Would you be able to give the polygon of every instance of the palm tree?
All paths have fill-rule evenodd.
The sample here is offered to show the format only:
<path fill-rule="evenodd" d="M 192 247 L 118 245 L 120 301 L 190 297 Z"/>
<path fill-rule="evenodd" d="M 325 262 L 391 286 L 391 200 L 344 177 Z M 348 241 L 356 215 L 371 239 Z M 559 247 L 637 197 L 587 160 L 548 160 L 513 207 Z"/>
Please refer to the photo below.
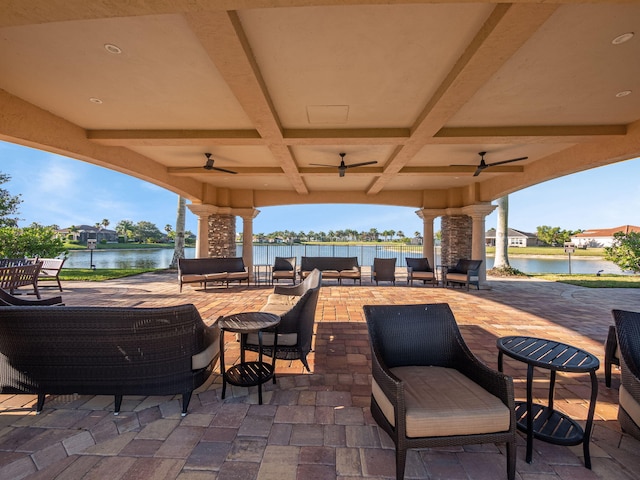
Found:
<path fill-rule="evenodd" d="M 508 257 L 508 195 L 507 195 L 497 199 L 497 215 L 496 238 L 496 243 L 494 268 L 502 269 L 510 267 Z"/>
<path fill-rule="evenodd" d="M 124 239 L 124 243 L 127 243 L 129 238 L 133 234 L 134 225 L 132 221 L 128 220 L 121 220 L 116 226 L 116 232 L 120 235 L 122 235 Z"/>
<path fill-rule="evenodd" d="M 105 229 L 110 225 L 110 221 L 109 220 L 105 218 L 100 223 Z"/>
<path fill-rule="evenodd" d="M 177 215 L 176 220 L 176 233 L 174 241 L 174 254 L 169 268 L 176 268 L 178 263 L 178 259 L 184 258 L 185 254 L 184 252 L 185 238 L 185 226 L 186 204 L 186 198 L 179 196 L 178 199 Z M 167 227 L 172 228 L 168 224 Z"/>

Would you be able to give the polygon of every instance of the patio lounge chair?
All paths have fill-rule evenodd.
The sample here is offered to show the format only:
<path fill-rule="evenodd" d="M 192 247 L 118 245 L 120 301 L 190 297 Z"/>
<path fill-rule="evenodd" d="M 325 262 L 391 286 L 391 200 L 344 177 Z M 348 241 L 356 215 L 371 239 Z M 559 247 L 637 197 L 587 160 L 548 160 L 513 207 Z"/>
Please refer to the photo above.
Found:
<path fill-rule="evenodd" d="M 619 394 L 619 402 L 618 419 L 622 430 L 640 440 L 640 313 L 620 310 L 613 310 L 613 314 L 617 335 L 618 346 L 620 355 L 621 383 Z"/>
<path fill-rule="evenodd" d="M 55 258 L 39 258 L 36 260 L 42 263 L 42 265 L 38 278 L 38 283 L 39 287 L 42 287 L 41 282 L 43 280 L 56 280 L 58 288 L 62 293 L 62 288 L 59 276 L 64 264 L 66 258 L 61 259 Z"/>
<path fill-rule="evenodd" d="M 277 282 L 281 279 L 291 280 L 293 285 L 294 283 L 295 285 L 297 272 L 296 271 L 296 257 L 275 257 L 274 264 L 272 268 L 272 279 Z"/>
<path fill-rule="evenodd" d="M 364 307 L 372 352 L 372 380 L 371 413 L 378 425 L 389 434 L 396 447 L 396 479 L 403 480 L 407 449 L 501 442 L 507 444 L 507 479 L 513 480 L 515 476 L 516 458 L 516 428 L 513 383 L 511 378 L 489 368 L 472 354 L 463 339 L 448 304 L 424 304 L 420 305 L 369 305 Z"/>
<path fill-rule="evenodd" d="M 374 258 L 372 269 L 372 280 L 375 280 L 377 286 L 379 281 L 391 281 L 395 286 L 395 276 L 396 258 Z"/>
<path fill-rule="evenodd" d="M 461 286 L 466 285 L 467 290 L 469 290 L 469 285 L 474 284 L 479 291 L 479 271 L 482 261 L 483 260 L 478 260 L 460 259 L 454 267 L 446 268 L 443 271 L 443 284 L 445 287 L 451 285 L 458 284 Z"/>
<path fill-rule="evenodd" d="M 438 281 L 435 273 L 432 267 L 430 266 L 428 258 L 416 258 L 406 257 L 407 271 L 407 279 L 410 286 L 413 286 L 413 280 L 422 280 L 424 285 L 428 282 L 433 285 L 437 285 Z"/>
<path fill-rule="evenodd" d="M 58 296 L 45 299 L 34 300 L 20 298 L 10 294 L 10 293 L 5 290 L 0 288 L 0 307 L 5 306 L 63 306 L 62 300 L 61 296 Z"/>
<path fill-rule="evenodd" d="M 306 358 L 311 349 L 316 308 L 322 281 L 322 273 L 315 268 L 300 284 L 289 286 L 274 286 L 274 292 L 269 296 L 267 304 L 262 307 L 261 311 L 280 315 L 281 321 L 278 327 L 278 336 L 276 358 L 289 360 L 300 359 L 307 371 L 311 371 Z M 273 358 L 273 333 L 263 333 L 263 354 Z M 247 334 L 244 348 L 253 351 L 258 351 L 258 334 Z"/>

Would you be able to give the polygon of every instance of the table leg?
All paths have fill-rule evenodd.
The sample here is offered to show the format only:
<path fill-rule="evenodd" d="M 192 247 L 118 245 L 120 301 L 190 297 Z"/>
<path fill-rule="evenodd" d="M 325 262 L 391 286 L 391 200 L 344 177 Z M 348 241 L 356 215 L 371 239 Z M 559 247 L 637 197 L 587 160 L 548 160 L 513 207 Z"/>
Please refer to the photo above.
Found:
<path fill-rule="evenodd" d="M 549 416 L 553 410 L 554 404 L 554 393 L 555 387 L 556 373 L 555 369 L 550 372 L 550 379 L 549 392 L 548 405 L 550 412 Z"/>
<path fill-rule="evenodd" d="M 596 374 L 593 370 L 590 372 L 591 386 L 591 394 L 587 420 L 585 425 L 583 441 L 583 449 L 585 465 L 586 468 L 591 469 L 591 464 L 589 448 L 591 434 L 595 409 L 596 400 L 598 391 L 598 383 Z"/>
<path fill-rule="evenodd" d="M 498 370 L 501 374 L 503 371 L 503 352 L 501 351 L 499 351 L 498 358 Z"/>
<path fill-rule="evenodd" d="M 224 351 L 224 333 L 225 333 L 223 329 L 221 329 L 220 334 L 220 349 L 219 347 L 220 353 L 220 371 L 222 378 L 222 382 L 223 384 L 221 398 L 223 399 L 225 398 L 226 390 L 225 368 Z"/>
<path fill-rule="evenodd" d="M 529 364 L 527 370 L 527 386 L 526 384 L 527 392 L 527 434 L 526 457 L 526 462 L 531 464 L 532 460 L 533 432 L 533 403 L 532 398 L 533 376 L 533 365 Z"/>
<path fill-rule="evenodd" d="M 276 384 L 276 374 L 275 370 L 277 346 L 278 333 L 278 329 L 276 326 L 274 329 L 274 334 L 272 356 L 272 361 L 273 377 L 272 382 L 273 380 L 273 384 Z"/>
<path fill-rule="evenodd" d="M 258 341 L 259 345 L 258 354 L 258 359 L 259 365 L 261 365 L 263 360 L 263 341 L 262 330 L 258 330 Z M 259 405 L 262 405 L 262 381 L 258 381 L 258 389 Z"/>

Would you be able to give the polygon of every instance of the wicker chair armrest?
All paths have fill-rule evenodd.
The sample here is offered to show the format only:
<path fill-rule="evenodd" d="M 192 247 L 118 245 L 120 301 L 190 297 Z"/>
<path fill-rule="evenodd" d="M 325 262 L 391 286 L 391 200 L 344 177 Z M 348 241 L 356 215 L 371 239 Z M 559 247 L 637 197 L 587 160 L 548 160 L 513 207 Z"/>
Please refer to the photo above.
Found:
<path fill-rule="evenodd" d="M 390 371 L 390 370 L 385 364 L 380 354 L 374 351 L 372 355 L 372 376 L 387 398 L 395 405 L 399 405 L 400 400 L 404 401 L 404 386 L 402 381 Z"/>

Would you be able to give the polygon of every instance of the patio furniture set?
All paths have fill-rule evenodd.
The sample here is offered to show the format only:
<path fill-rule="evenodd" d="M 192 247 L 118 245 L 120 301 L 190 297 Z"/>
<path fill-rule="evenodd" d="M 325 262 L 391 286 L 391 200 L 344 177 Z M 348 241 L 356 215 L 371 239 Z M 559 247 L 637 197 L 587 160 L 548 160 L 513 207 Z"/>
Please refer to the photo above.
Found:
<path fill-rule="evenodd" d="M 311 371 L 306 358 L 311 350 L 316 307 L 324 273 L 315 268 L 298 285 L 277 286 L 259 312 L 244 312 L 219 318 L 211 327 L 205 325 L 194 305 L 154 308 L 90 307 L 61 307 L 61 297 L 47 300 L 24 300 L 0 290 L 0 305 L 4 305 L 0 319 L 0 385 L 2 393 L 37 393 L 36 412 L 42 411 L 46 394 L 99 394 L 115 396 L 115 414 L 119 412 L 123 395 L 155 395 L 182 394 L 182 415 L 186 415 L 192 392 L 207 380 L 219 358 L 224 400 L 227 384 L 258 388 L 259 403 L 262 403 L 262 385 L 269 380 L 276 381 L 276 359 L 300 359 L 307 371 Z M 393 440 L 396 453 L 396 479 L 404 478 L 407 449 L 485 443 L 505 443 L 507 479 L 515 479 L 516 451 L 516 428 L 526 433 L 526 461 L 531 463 L 533 439 L 564 445 L 583 445 L 585 467 L 591 468 L 589 449 L 597 392 L 598 359 L 588 352 L 556 341 L 526 336 L 498 338 L 498 370 L 493 370 L 477 359 L 466 344 L 448 304 L 420 304 L 416 305 L 365 305 L 364 310 L 372 356 L 371 412 L 375 421 Z M 640 439 L 640 313 L 613 310 L 615 325 L 607 343 L 607 368 L 618 362 L 621 368 L 619 421 L 624 431 Z M 590 374 L 591 388 L 587 420 L 584 427 L 553 407 L 557 371 Z M 527 364 L 527 401 L 515 402 L 512 378 L 502 373 L 504 355 Z M 550 370 L 548 405 L 532 402 L 533 368 Z M 225 332 L 235 333 L 240 341 L 240 362 L 229 366 L 224 362 Z M 416 258 L 409 266 L 419 273 L 425 265 Z M 246 360 L 245 351 L 257 352 L 257 360 Z M 433 281 L 416 275 L 413 280 Z"/>

